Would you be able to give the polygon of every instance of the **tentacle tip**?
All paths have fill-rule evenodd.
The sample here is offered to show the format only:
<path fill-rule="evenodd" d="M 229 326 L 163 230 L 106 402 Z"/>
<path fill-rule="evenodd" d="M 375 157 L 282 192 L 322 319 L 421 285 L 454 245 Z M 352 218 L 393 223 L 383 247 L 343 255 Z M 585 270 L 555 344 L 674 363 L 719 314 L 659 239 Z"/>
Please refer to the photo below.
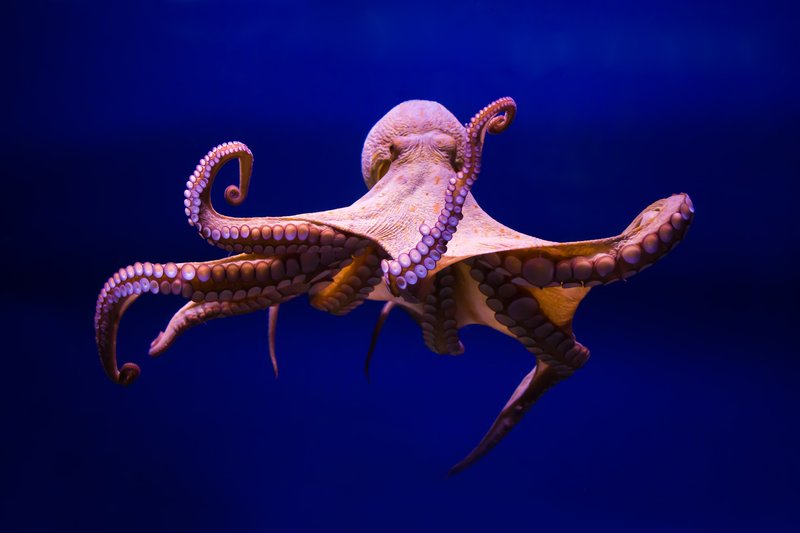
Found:
<path fill-rule="evenodd" d="M 447 477 L 450 478 L 455 476 L 464 471 L 469 465 L 469 463 L 466 464 L 462 461 L 453 466 L 449 469 L 447 473 Z"/>
<path fill-rule="evenodd" d="M 230 205 L 237 206 L 241 205 L 244 201 L 246 197 L 241 191 L 239 187 L 235 185 L 229 185 L 225 190 L 224 195 L 225 199 Z"/>
<path fill-rule="evenodd" d="M 683 195 L 684 199 L 684 203 L 686 203 L 691 213 L 694 214 L 695 210 L 694 204 L 689 194 L 684 192 L 685 193 L 680 193 Z"/>
<path fill-rule="evenodd" d="M 496 135 L 502 133 L 510 124 L 505 118 L 505 117 L 501 115 L 493 118 L 489 123 L 487 129 L 490 134 Z"/>
<path fill-rule="evenodd" d="M 474 449 L 472 452 L 450 468 L 448 472 L 448 477 L 451 477 L 460 473 L 467 469 L 477 462 L 484 454 L 486 452 L 477 452 Z"/>
<path fill-rule="evenodd" d="M 139 376 L 141 372 L 139 366 L 133 363 L 127 363 L 122 366 L 119 372 L 117 379 L 117 383 L 123 386 L 128 386 L 132 384 Z"/>
<path fill-rule="evenodd" d="M 158 344 L 164 334 L 164 331 L 160 331 L 156 337 L 151 343 L 150 346 L 151 348 Z"/>
<path fill-rule="evenodd" d="M 155 339 L 151 342 L 150 347 L 148 351 L 148 355 L 152 357 L 156 357 L 162 354 L 166 350 L 167 344 L 163 342 L 163 340 L 165 333 L 164 331 L 161 331 Z"/>

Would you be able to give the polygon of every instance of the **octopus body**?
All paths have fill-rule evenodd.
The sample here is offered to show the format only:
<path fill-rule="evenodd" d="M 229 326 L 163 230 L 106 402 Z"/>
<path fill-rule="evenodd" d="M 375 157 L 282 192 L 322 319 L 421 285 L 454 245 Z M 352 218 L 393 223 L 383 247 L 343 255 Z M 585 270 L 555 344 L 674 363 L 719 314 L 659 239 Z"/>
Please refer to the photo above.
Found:
<path fill-rule="evenodd" d="M 209 193 L 220 167 L 235 159 L 239 164 L 239 183 L 224 190 L 227 203 L 239 206 L 247 196 L 253 164 L 252 152 L 242 142 L 221 143 L 202 158 L 186 182 L 184 205 L 188 223 L 210 244 L 235 255 L 216 260 L 178 263 L 135 262 L 111 275 L 97 298 L 95 321 L 96 340 L 103 368 L 111 381 L 128 386 L 141 374 L 138 365 L 129 362 L 117 368 L 116 335 L 122 314 L 141 294 L 177 294 L 188 300 L 150 345 L 150 355 L 161 355 L 186 329 L 211 319 L 269 309 L 270 356 L 277 374 L 274 340 L 279 304 L 306 293 L 313 307 L 338 315 L 347 313 L 368 299 L 386 301 L 373 333 L 366 369 L 384 321 L 393 307 L 401 307 L 419 323 L 426 345 L 437 354 L 460 354 L 465 350 L 459 338 L 460 327 L 481 323 L 515 339 L 534 357 L 533 369 L 525 376 L 478 446 L 450 471 L 462 471 L 494 447 L 548 388 L 571 375 L 588 361 L 590 351 L 576 340 L 571 325 L 577 306 L 592 288 L 628 278 L 660 259 L 681 241 L 693 219 L 694 207 L 688 194 L 677 194 L 650 204 L 621 234 L 603 239 L 560 243 L 529 236 L 502 225 L 481 209 L 471 192 L 481 169 L 481 154 L 486 135 L 502 133 L 513 121 L 517 107 L 511 98 L 501 98 L 480 111 L 464 126 L 442 105 L 428 101 L 407 101 L 393 108 L 369 131 L 362 154 L 362 175 L 369 191 L 349 207 L 285 217 L 232 218 L 216 212 Z"/>

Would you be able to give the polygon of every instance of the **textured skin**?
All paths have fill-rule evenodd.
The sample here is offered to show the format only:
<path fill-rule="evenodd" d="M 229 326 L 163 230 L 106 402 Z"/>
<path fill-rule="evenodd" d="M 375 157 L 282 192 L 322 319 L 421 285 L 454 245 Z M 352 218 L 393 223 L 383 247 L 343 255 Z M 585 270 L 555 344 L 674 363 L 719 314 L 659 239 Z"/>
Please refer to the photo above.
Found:
<path fill-rule="evenodd" d="M 511 98 L 502 98 L 484 108 L 464 127 L 440 103 L 410 100 L 395 107 L 372 128 L 365 142 L 362 158 L 362 174 L 369 191 L 349 207 L 288 217 L 231 218 L 219 214 L 210 203 L 210 191 L 217 172 L 226 162 L 237 159 L 240 166 L 239 184 L 227 187 L 224 198 L 235 206 L 246 199 L 253 163 L 252 152 L 240 142 L 219 144 L 202 159 L 186 183 L 184 206 L 189 223 L 211 244 L 238 255 L 212 261 L 184 263 L 135 263 L 114 273 L 103 286 L 97 301 L 95 320 L 96 339 L 103 368 L 112 381 L 128 386 L 140 375 L 139 367 L 131 362 L 117 368 L 115 344 L 119 322 L 126 308 L 142 293 L 177 294 L 190 300 L 151 344 L 150 355 L 160 355 L 188 328 L 213 318 L 269 309 L 270 352 L 277 375 L 274 341 L 279 304 L 307 292 L 314 308 L 343 315 L 367 299 L 386 301 L 368 350 L 367 369 L 381 327 L 394 307 L 403 307 L 420 325 L 426 345 L 437 354 L 460 354 L 465 350 L 457 335 L 465 325 L 482 324 L 517 339 L 537 360 L 477 447 L 450 471 L 458 473 L 496 446 L 547 388 L 568 377 L 588 360 L 589 350 L 576 341 L 572 328 L 573 313 L 591 288 L 630 277 L 665 255 L 684 238 L 695 212 L 688 194 L 674 194 L 647 207 L 620 235 L 603 239 L 566 243 L 551 242 L 517 232 L 492 219 L 479 206 L 470 192 L 480 172 L 482 147 L 487 133 L 498 134 L 511 124 L 517 107 Z"/>

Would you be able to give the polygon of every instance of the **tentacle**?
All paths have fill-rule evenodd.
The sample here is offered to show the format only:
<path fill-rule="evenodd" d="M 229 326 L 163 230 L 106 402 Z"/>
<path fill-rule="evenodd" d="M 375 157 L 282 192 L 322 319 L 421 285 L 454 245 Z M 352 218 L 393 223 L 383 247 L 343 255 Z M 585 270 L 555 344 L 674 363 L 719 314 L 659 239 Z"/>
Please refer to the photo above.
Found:
<path fill-rule="evenodd" d="M 187 305 L 173 317 L 164 333 L 152 344 L 151 353 L 156 354 L 163 352 L 180 334 L 191 326 L 214 317 L 245 313 L 277 304 L 309 289 L 310 284 L 328 280 L 339 267 L 337 260 L 327 264 L 320 263 L 319 256 L 312 262 L 302 260 L 305 254 L 320 255 L 319 251 L 308 250 L 298 256 L 279 258 L 267 258 L 251 255 L 241 255 L 216 261 L 188 263 L 136 263 L 120 270 L 109 278 L 100 293 L 96 304 L 95 325 L 96 339 L 102 364 L 107 374 L 113 381 L 125 385 L 132 383 L 139 374 L 139 367 L 132 363 L 127 363 L 119 370 L 116 361 L 116 336 L 123 313 L 136 297 L 147 292 L 179 295 L 191 300 L 196 305 Z"/>
<path fill-rule="evenodd" d="M 643 211 L 622 234 L 611 238 L 589 241 L 558 244 L 501 252 L 484 256 L 481 260 L 513 277 L 513 283 L 534 287 L 591 287 L 628 278 L 645 269 L 664 256 L 684 238 L 693 219 L 694 207 L 687 194 L 678 194 L 654 203 Z"/>
<path fill-rule="evenodd" d="M 186 185 L 184 205 L 189 224 L 196 227 L 201 234 L 204 228 L 208 228 L 209 233 L 215 229 L 219 231 L 222 227 L 227 226 L 232 219 L 221 215 L 214 209 L 210 197 L 210 192 L 215 178 L 221 168 L 228 162 L 235 159 L 239 160 L 239 186 L 231 185 L 225 189 L 225 198 L 228 203 L 236 206 L 241 205 L 247 197 L 254 159 L 251 151 L 246 145 L 240 142 L 226 142 L 210 150 L 206 156 L 202 158 L 194 171 L 189 177 Z"/>
<path fill-rule="evenodd" d="M 160 332 L 155 339 L 151 342 L 148 354 L 153 357 L 160 355 L 170 348 L 180 335 L 190 328 L 211 319 L 219 317 L 224 313 L 223 309 L 222 302 L 195 302 L 191 301 L 186 304 L 176 313 L 172 317 L 164 330 Z"/>
<path fill-rule="evenodd" d="M 483 144 L 486 132 L 496 134 L 505 130 L 513 120 L 516 110 L 516 105 L 513 99 L 506 97 L 494 102 L 476 114 L 467 125 L 468 142 L 465 148 L 465 158 L 463 168 L 450 180 L 445 193 L 444 204 L 437 221 L 432 227 L 424 223 L 419 227 L 421 238 L 417 245 L 406 253 L 400 254 L 396 260 L 382 262 L 382 267 L 387 283 L 395 294 L 399 294 L 409 286 L 413 286 L 429 272 L 434 270 L 441 257 L 447 250 L 447 244 L 452 238 L 462 217 L 462 206 L 480 171 Z"/>
<path fill-rule="evenodd" d="M 453 468 L 452 473 L 459 472 L 487 453 L 506 435 L 547 388 L 567 377 L 586 363 L 590 355 L 589 350 L 576 341 L 572 329 L 572 320 L 577 306 L 592 286 L 627 278 L 645 268 L 664 255 L 684 237 L 693 218 L 694 208 L 688 196 L 681 194 L 656 202 L 643 211 L 621 235 L 612 238 L 574 243 L 558 244 L 480 255 L 465 264 L 471 264 L 469 275 L 478 283 L 479 291 L 486 297 L 485 305 L 494 312 L 494 320 L 511 335 L 518 339 L 538 360 L 537 366 L 523 381 L 482 440 L 469 456 Z"/>
<path fill-rule="evenodd" d="M 456 307 L 454 291 L 456 281 L 451 268 L 446 268 L 436 274 L 431 291 L 426 298 L 421 323 L 423 337 L 428 348 L 436 353 L 457 355 L 463 353 L 464 347 L 459 339 L 456 315 Z"/>
<path fill-rule="evenodd" d="M 296 296 L 289 291 L 302 292 L 306 287 L 303 283 L 283 288 L 279 296 L 271 292 L 275 300 L 271 300 L 262 294 L 260 298 L 245 298 L 237 302 L 227 301 L 213 301 L 189 302 L 184 306 L 173 316 L 165 329 L 150 344 L 149 356 L 159 356 L 172 346 L 179 336 L 192 327 L 216 318 L 221 318 L 248 313 L 273 307 L 271 301 L 286 301 Z"/>
<path fill-rule="evenodd" d="M 201 159 L 194 172 L 190 175 L 186 185 L 184 205 L 189 224 L 195 227 L 200 235 L 213 245 L 231 252 L 257 253 L 269 256 L 283 253 L 281 248 L 303 243 L 329 246 L 334 249 L 343 248 L 351 253 L 369 241 L 327 226 L 289 217 L 262 217 L 234 218 L 219 214 L 212 205 L 210 194 L 214 181 L 220 169 L 228 162 L 234 160 L 239 160 L 239 185 L 229 185 L 225 191 L 225 199 L 232 205 L 241 205 L 248 193 L 253 164 L 252 151 L 241 142 L 228 142 L 217 146 Z"/>
<path fill-rule="evenodd" d="M 354 254 L 350 264 L 342 263 L 344 267 L 336 275 L 330 284 L 313 293 L 311 300 L 311 305 L 318 309 L 338 315 L 343 315 L 351 311 L 365 300 L 381 280 L 381 274 L 379 264 L 380 259 L 374 247 L 359 248 Z"/>
<path fill-rule="evenodd" d="M 514 278 L 501 268 L 495 267 L 483 257 L 475 258 L 469 275 L 478 283 L 479 291 L 485 296 L 485 305 L 494 313 L 494 318 L 508 334 L 518 339 L 526 348 L 560 375 L 568 375 L 585 363 L 590 352 L 576 341 L 572 329 L 572 320 L 578 305 L 590 289 L 581 287 L 565 289 L 560 288 L 536 289 L 516 284 Z"/>
<path fill-rule="evenodd" d="M 486 298 L 485 305 L 493 311 L 496 322 L 522 343 L 539 360 L 532 372 L 525 377 L 486 434 L 474 450 L 451 470 L 451 474 L 462 471 L 487 453 L 506 436 L 535 402 L 547 389 L 585 364 L 590 355 L 589 350 L 576 341 L 572 329 L 572 320 L 578 305 L 592 286 L 627 278 L 645 268 L 664 255 L 684 237 L 693 218 L 694 208 L 688 195 L 681 194 L 656 202 L 643 211 L 620 236 L 608 239 L 553 245 L 481 255 L 471 260 L 470 276 L 478 283 L 479 290 Z"/>
<path fill-rule="evenodd" d="M 305 290 L 307 286 L 302 284 L 287 286 L 281 290 L 279 295 L 272 293 L 272 300 L 262 294 L 261 298 L 246 298 L 237 302 L 219 301 L 189 302 L 173 316 L 165 329 L 152 341 L 149 352 L 149 356 L 159 356 L 171 347 L 180 335 L 192 327 L 216 318 L 221 318 L 243 314 L 266 309 L 272 309 L 280 304 L 272 304 L 273 301 L 286 302 Z"/>
<path fill-rule="evenodd" d="M 538 361 L 533 371 L 525 377 L 484 437 L 471 453 L 451 470 L 451 474 L 457 473 L 474 463 L 501 441 L 522 418 L 524 414 L 549 387 L 568 376 L 585 364 L 590 355 L 589 350 L 576 341 L 572 329 L 572 319 L 579 303 L 591 289 L 582 287 L 564 289 L 559 287 L 540 289 L 515 284 L 511 274 L 480 257 L 473 260 L 469 274 L 485 298 L 485 305 L 492 311 L 496 328 L 516 338 Z"/>
<path fill-rule="evenodd" d="M 268 334 L 269 342 L 269 353 L 274 372 L 275 377 L 278 378 L 278 367 L 275 344 L 276 337 L 277 321 L 279 309 L 279 304 L 277 304 L 269 307 L 269 316 L 268 320 L 269 324 Z"/>
<path fill-rule="evenodd" d="M 473 464 L 487 453 L 508 434 L 530 408 L 542 395 L 548 389 L 563 378 L 548 367 L 546 363 L 538 363 L 530 373 L 525 376 L 486 434 L 475 448 L 465 458 L 450 469 L 449 475 L 454 475 L 464 470 Z"/>
<path fill-rule="evenodd" d="M 388 301 L 383 307 L 377 321 L 372 334 L 368 351 L 365 360 L 364 372 L 366 377 L 369 378 L 369 371 L 372 357 L 374 353 L 380 333 L 384 324 L 390 313 L 394 308 L 396 304 L 392 301 Z"/>

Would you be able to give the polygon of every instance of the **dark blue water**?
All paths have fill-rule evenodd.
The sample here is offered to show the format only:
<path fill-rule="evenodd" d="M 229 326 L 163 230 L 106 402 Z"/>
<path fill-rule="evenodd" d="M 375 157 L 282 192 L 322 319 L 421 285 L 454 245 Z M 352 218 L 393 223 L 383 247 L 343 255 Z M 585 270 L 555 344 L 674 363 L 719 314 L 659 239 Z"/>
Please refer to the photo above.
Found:
<path fill-rule="evenodd" d="M 7 531 L 499 531 L 522 528 L 541 531 L 796 531 L 800 523 L 800 428 L 796 334 L 800 85 L 796 8 L 769 2 L 671 2 L 655 9 L 633 1 L 582 5 L 407 2 L 276 6 L 182 1 L 165 3 L 20 2 L 4 9 L 4 129 L 3 273 L 0 472 L 0 529 Z M 201 260 L 221 257 L 187 227 L 181 202 L 185 178 L 209 147 L 234 138 L 248 143 L 257 160 L 247 205 L 225 213 L 282 215 L 348 205 L 365 192 L 360 175 L 360 146 L 371 125 L 395 104 L 410 98 L 437 99 L 464 121 L 489 101 L 512 95 L 519 105 L 517 120 L 504 135 L 490 138 L 475 195 L 487 211 L 511 227 L 555 241 L 615 235 L 649 202 L 682 190 L 692 195 L 698 214 L 686 241 L 658 265 L 627 282 L 594 289 L 578 312 L 574 329 L 594 355 L 585 368 L 546 394 L 508 439 L 465 474 L 447 480 L 445 471 L 475 445 L 533 361 L 516 342 L 488 329 L 468 328 L 461 333 L 467 352 L 456 359 L 428 352 L 413 321 L 399 312 L 390 318 L 378 347 L 370 384 L 362 376 L 362 361 L 380 304 L 369 302 L 344 318 L 313 311 L 301 297 L 282 307 L 277 341 L 282 375 L 276 382 L 268 363 L 266 313 L 212 322 L 188 333 L 161 359 L 148 360 L 145 349 L 181 303 L 179 298 L 144 298 L 124 317 L 119 344 L 122 359 L 141 363 L 143 377 L 128 390 L 107 381 L 97 360 L 92 325 L 96 293 L 111 271 L 135 261 Z"/>

